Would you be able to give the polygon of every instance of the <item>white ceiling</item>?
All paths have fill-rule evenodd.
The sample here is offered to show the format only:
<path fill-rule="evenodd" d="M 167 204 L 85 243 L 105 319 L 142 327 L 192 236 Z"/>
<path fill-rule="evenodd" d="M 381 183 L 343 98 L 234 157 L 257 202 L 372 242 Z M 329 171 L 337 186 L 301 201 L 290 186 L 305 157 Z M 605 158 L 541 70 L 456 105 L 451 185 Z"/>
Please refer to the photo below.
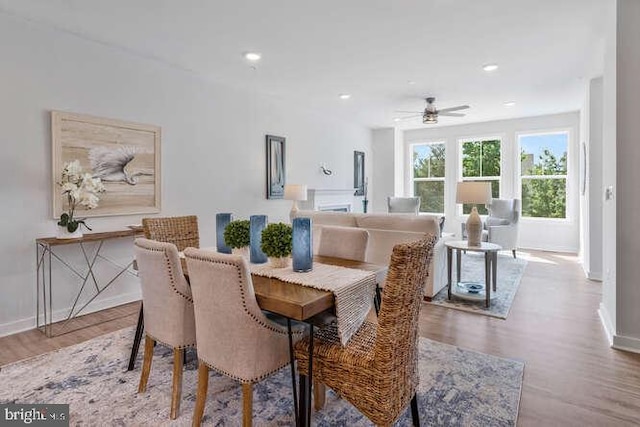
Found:
<path fill-rule="evenodd" d="M 395 110 L 423 110 L 425 96 L 436 96 L 438 108 L 468 103 L 472 108 L 466 118 L 440 118 L 440 125 L 447 125 L 576 110 L 580 108 L 586 79 L 600 72 L 602 60 L 602 30 L 598 20 L 603 12 L 605 0 L 234 0 L 0 0 L 0 11 L 42 23 L 192 71 L 214 81 L 252 91 L 258 91 L 371 127 L 394 126 Z M 242 57 L 244 51 L 259 51 L 264 57 L 254 70 Z M 482 71 L 482 64 L 499 63 L 500 69 L 490 74 Z M 419 121 L 399 123 L 403 127 L 422 127 Z M 339 93 L 351 93 L 353 98 L 345 101 L 338 99 Z M 504 101 L 517 101 L 516 107 L 505 108 Z"/>

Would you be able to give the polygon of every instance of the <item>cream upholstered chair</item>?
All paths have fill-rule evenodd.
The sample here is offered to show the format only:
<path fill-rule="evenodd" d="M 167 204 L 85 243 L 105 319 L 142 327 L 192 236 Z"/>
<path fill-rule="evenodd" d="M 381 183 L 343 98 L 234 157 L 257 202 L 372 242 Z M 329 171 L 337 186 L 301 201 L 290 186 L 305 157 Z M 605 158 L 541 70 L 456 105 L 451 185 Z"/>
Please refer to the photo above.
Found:
<path fill-rule="evenodd" d="M 332 257 L 361 261 L 365 261 L 369 235 L 368 231 L 364 229 L 352 227 L 322 226 L 320 229 L 318 255 Z"/>
<path fill-rule="evenodd" d="M 199 236 L 197 216 L 193 215 L 189 216 L 146 218 L 142 219 L 143 230 L 145 238 L 156 241 L 172 243 L 176 245 L 178 251 L 182 251 L 187 247 L 199 247 Z M 133 344 L 128 366 L 128 370 L 133 370 L 139 347 L 144 327 L 143 305 L 141 305 Z M 186 350 L 183 355 L 186 359 Z"/>
<path fill-rule="evenodd" d="M 153 241 L 145 238 L 137 238 L 134 244 L 135 256 L 141 281 L 142 295 L 144 306 L 144 321 L 146 332 L 144 358 L 138 392 L 145 392 L 149 376 L 155 342 L 171 347 L 173 351 L 173 380 L 171 410 L 170 417 L 176 419 L 180 404 L 182 384 L 183 354 L 182 349 L 196 346 L 196 336 L 193 303 L 189 286 L 184 276 L 177 248 L 171 243 Z"/>
<path fill-rule="evenodd" d="M 193 426 L 199 426 L 204 412 L 210 368 L 242 383 L 243 397 L 243 426 L 250 426 L 252 422 L 252 385 L 288 365 L 290 361 L 289 346 L 289 335 L 286 328 L 268 320 L 260 309 L 256 301 L 248 263 L 244 257 L 233 255 L 221 254 L 211 251 L 188 248 L 185 252 L 194 300 L 199 365 L 198 374 L 198 385 L 193 422 Z M 295 339 L 301 338 L 301 332 L 294 330 Z"/>
<path fill-rule="evenodd" d="M 422 290 L 431 260 L 436 239 L 432 237 L 418 241 L 396 245 L 393 249 L 377 325 L 366 321 L 343 348 L 334 326 L 319 330 L 314 334 L 313 355 L 313 379 L 331 388 L 357 408 L 376 425 L 389 426 L 395 422 L 410 402 L 414 425 L 419 425 L 419 418 L 416 392 L 418 384 L 418 320 L 422 297 Z M 308 372 L 309 337 L 306 337 L 295 345 L 295 353 L 299 374 L 304 377 Z M 324 390 L 314 395 L 324 397 Z M 323 405 L 316 402 L 316 408 Z"/>
<path fill-rule="evenodd" d="M 411 213 L 418 214 L 420 206 L 421 201 L 421 197 L 387 197 L 388 205 L 388 213 Z"/>
<path fill-rule="evenodd" d="M 516 254 L 518 235 L 519 221 L 521 210 L 521 201 L 518 199 L 492 199 L 491 204 L 486 206 L 490 214 L 483 221 L 482 241 L 499 244 L 505 250 L 511 250 L 515 259 Z M 466 238 L 465 224 L 462 222 L 462 232 L 463 238 Z"/>

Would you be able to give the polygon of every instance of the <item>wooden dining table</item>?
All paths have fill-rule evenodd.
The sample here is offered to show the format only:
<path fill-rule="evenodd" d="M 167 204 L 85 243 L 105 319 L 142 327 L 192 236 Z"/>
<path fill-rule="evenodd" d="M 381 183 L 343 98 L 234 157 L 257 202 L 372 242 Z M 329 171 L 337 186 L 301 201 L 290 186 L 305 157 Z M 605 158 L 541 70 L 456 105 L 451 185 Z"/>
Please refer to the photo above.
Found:
<path fill-rule="evenodd" d="M 313 319 L 324 313 L 331 313 L 335 307 L 334 293 L 277 279 L 251 274 L 256 300 L 261 309 L 285 317 L 291 333 L 291 320 L 295 320 L 308 323 L 310 336 L 312 336 L 314 325 Z M 300 426 L 310 426 L 311 407 L 312 359 L 313 348 L 311 339 L 308 378 L 302 377 L 299 385 L 300 391 L 300 404 L 299 413 L 294 390 L 294 400 L 296 416 L 296 424 Z M 360 261 L 316 255 L 313 259 L 315 263 L 325 264 L 368 271 L 375 273 L 377 286 L 383 282 L 388 267 Z M 127 370 L 133 370 L 143 332 L 143 310 L 141 305 L 133 346 Z M 188 270 L 185 258 L 181 258 L 183 273 L 188 279 Z M 132 268 L 137 269 L 135 260 Z M 293 358 L 292 348 L 290 348 L 292 362 Z M 292 367 L 292 377 L 295 375 Z"/>

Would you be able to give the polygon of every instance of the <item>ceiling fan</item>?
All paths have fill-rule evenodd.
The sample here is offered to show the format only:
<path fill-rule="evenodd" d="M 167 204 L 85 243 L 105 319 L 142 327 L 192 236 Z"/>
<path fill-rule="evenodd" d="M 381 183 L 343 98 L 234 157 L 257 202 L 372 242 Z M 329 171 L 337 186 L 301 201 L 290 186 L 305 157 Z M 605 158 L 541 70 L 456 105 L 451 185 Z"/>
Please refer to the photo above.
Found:
<path fill-rule="evenodd" d="M 438 116 L 464 117 L 466 115 L 462 113 L 456 113 L 456 111 L 465 110 L 471 107 L 467 105 L 463 105 L 441 109 L 437 109 L 435 105 L 435 97 L 427 97 L 426 100 L 427 105 L 423 112 L 407 111 L 396 111 L 402 113 L 412 113 L 416 115 L 404 117 L 401 119 L 409 119 L 414 117 L 423 116 L 423 124 L 434 124 L 438 122 Z"/>

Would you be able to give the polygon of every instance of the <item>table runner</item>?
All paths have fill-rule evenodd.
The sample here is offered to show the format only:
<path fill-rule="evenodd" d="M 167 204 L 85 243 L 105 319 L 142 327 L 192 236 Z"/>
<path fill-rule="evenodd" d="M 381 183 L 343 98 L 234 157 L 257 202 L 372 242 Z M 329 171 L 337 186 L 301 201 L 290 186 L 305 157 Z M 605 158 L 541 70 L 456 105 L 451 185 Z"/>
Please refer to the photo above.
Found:
<path fill-rule="evenodd" d="M 374 272 L 317 263 L 314 263 L 312 272 L 294 272 L 291 267 L 281 268 L 274 268 L 266 264 L 250 264 L 251 273 L 265 277 L 276 278 L 285 282 L 307 286 L 334 293 L 338 332 L 342 346 L 346 345 L 349 340 L 362 324 L 371 308 L 375 288 L 376 276 Z"/>

